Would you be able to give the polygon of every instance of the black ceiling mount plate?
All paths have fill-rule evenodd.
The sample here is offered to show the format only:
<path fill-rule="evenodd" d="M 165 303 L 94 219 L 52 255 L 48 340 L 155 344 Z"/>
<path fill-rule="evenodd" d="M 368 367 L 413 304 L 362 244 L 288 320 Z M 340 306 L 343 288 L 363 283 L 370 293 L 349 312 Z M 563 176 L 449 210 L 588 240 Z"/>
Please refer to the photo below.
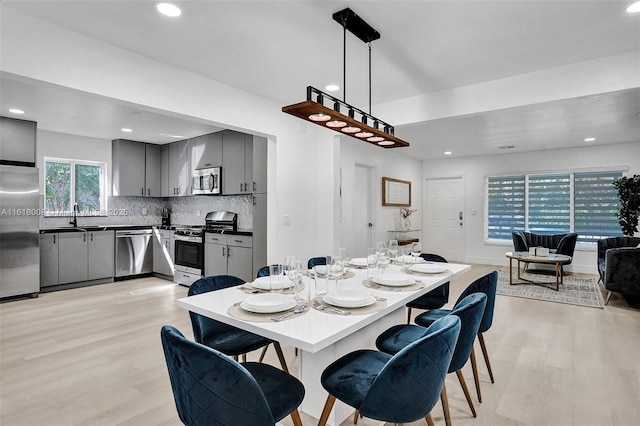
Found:
<path fill-rule="evenodd" d="M 380 33 L 373 28 L 353 11 L 349 7 L 333 14 L 333 19 L 365 43 L 368 43 L 378 39 L 381 37 Z"/>

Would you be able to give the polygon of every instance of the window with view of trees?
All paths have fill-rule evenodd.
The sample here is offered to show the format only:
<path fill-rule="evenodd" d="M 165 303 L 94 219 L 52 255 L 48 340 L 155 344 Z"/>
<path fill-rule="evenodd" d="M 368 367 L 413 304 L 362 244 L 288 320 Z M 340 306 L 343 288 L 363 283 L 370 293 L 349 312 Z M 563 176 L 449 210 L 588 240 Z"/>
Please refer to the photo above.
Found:
<path fill-rule="evenodd" d="M 46 213 L 51 215 L 64 214 L 71 212 L 76 202 L 82 215 L 98 215 L 105 210 L 104 201 L 105 197 L 104 184 L 104 177 L 105 163 L 100 163 L 63 159 L 53 159 L 45 158 L 45 207 Z"/>
<path fill-rule="evenodd" d="M 565 173 L 487 177 L 487 200 L 488 214 L 485 235 L 488 239 L 505 240 L 511 241 L 511 231 L 522 230 L 541 233 L 559 233 L 574 232 L 578 233 L 578 242 L 592 243 L 602 238 L 623 235 L 615 214 L 620 207 L 616 188 L 611 183 L 622 176 L 622 171 L 599 171 L 595 172 L 569 172 Z"/>

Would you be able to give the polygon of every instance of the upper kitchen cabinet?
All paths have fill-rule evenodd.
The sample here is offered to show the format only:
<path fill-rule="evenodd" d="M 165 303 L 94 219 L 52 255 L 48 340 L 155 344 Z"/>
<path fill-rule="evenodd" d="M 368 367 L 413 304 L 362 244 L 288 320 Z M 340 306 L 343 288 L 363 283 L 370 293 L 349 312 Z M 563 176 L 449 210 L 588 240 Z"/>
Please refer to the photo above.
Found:
<path fill-rule="evenodd" d="M 222 132 L 223 149 L 222 182 L 224 195 L 237 194 L 266 193 L 267 159 L 266 155 L 267 149 L 266 139 L 233 131 L 227 130 Z"/>
<path fill-rule="evenodd" d="M 192 171 L 191 164 L 191 149 L 192 139 L 174 142 L 169 145 L 167 153 L 168 185 L 166 196 L 180 196 L 191 195 L 191 175 Z"/>
<path fill-rule="evenodd" d="M 113 196 L 160 196 L 161 147 L 157 145 L 121 139 L 112 141 L 112 164 Z"/>
<path fill-rule="evenodd" d="M 2 163 L 9 164 L 27 166 L 35 166 L 35 151 L 37 122 L 22 120 L 4 117 L 0 117 L 0 159 Z"/>
<path fill-rule="evenodd" d="M 199 169 L 222 166 L 223 158 L 223 137 L 222 132 L 218 132 L 197 137 L 192 139 L 191 154 L 193 169 Z"/>

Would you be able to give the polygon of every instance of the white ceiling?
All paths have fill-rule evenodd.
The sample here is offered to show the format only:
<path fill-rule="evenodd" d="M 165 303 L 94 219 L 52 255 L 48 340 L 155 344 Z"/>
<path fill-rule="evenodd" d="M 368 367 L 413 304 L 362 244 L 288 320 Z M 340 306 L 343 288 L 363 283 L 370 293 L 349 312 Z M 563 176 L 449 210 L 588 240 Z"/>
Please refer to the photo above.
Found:
<path fill-rule="evenodd" d="M 382 34 L 381 39 L 373 42 L 373 104 L 507 77 L 640 49 L 640 14 L 630 15 L 623 12 L 630 1 L 603 0 L 599 1 L 399 1 L 180 1 L 183 15 L 175 20 L 158 15 L 150 1 L 29 1 L 4 0 L 0 6 L 13 9 L 284 104 L 303 101 L 307 84 L 323 89 L 328 82 L 342 84 L 342 29 L 330 16 L 348 5 Z M 514 145 L 514 150 L 535 150 L 574 146 L 588 136 L 597 135 L 597 143 L 637 142 L 640 131 L 640 92 L 634 90 L 430 121 L 396 128 L 396 135 L 412 143 L 403 153 L 420 158 L 439 158 L 446 149 L 457 155 L 495 154 L 497 146 Z M 120 137 L 163 143 L 173 140 L 165 134 L 189 137 L 218 129 L 179 116 L 168 119 L 166 113 L 53 87 L 42 87 L 34 82 L 2 75 L 2 109 L 21 99 L 37 117 L 41 129 L 112 139 Z M 368 104 L 367 46 L 349 34 L 347 46 L 347 102 L 365 109 Z M 136 127 L 136 136 L 118 134 L 120 127 Z"/>

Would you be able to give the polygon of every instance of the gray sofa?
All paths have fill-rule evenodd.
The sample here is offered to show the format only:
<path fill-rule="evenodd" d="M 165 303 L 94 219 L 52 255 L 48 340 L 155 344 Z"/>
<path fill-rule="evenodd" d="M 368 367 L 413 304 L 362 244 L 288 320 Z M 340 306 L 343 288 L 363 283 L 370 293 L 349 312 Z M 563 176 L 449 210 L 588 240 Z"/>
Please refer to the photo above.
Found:
<path fill-rule="evenodd" d="M 605 303 L 607 304 L 613 292 L 618 292 L 624 295 L 636 296 L 640 296 L 640 247 L 638 247 L 640 241 L 640 237 L 613 237 L 598 240 L 598 257 L 597 259 L 600 278 L 608 292 Z"/>
<path fill-rule="evenodd" d="M 573 257 L 578 235 L 576 233 L 556 234 L 539 234 L 523 231 L 513 231 L 512 236 L 514 247 L 514 251 L 518 252 L 523 251 L 528 252 L 530 247 L 545 247 L 558 254 L 565 255 Z"/>

